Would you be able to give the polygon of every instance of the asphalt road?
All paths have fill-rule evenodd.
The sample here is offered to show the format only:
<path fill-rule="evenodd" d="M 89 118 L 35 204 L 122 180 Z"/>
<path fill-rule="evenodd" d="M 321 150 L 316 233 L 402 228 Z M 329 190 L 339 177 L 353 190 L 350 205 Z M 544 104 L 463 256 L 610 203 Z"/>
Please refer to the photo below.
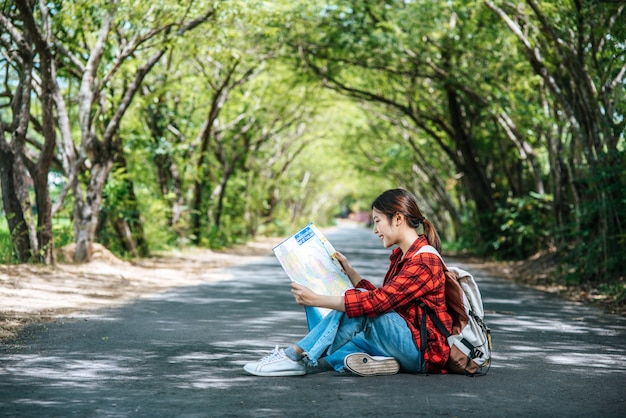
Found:
<path fill-rule="evenodd" d="M 626 320 L 479 272 L 473 271 L 483 293 L 487 323 L 492 329 L 494 347 L 493 364 L 486 376 L 473 378 L 457 375 L 399 375 L 363 378 L 346 373 L 329 372 L 298 377 L 265 378 L 249 376 L 242 369 L 243 364 L 268 353 L 276 345 L 294 342 L 307 332 L 304 311 L 292 300 L 287 278 L 274 256 L 255 258 L 251 264 L 216 271 L 219 282 L 177 289 L 123 306 L 26 329 L 17 342 L 0 348 L 0 415 L 10 417 L 327 417 L 358 416 L 389 417 L 436 416 L 477 417 L 626 417 Z M 342 250 L 362 275 L 379 283 L 386 269 L 389 253 L 369 230 L 346 228 L 327 234 L 337 249 Z M 462 265 L 448 259 L 448 265 Z"/>

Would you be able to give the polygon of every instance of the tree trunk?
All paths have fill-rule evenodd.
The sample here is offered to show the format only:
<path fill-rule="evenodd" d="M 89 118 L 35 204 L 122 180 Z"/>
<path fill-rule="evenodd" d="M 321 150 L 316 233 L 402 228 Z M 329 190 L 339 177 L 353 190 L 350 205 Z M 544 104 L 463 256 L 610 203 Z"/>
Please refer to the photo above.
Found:
<path fill-rule="evenodd" d="M 13 118 L 7 130 L 11 135 L 10 141 L 6 141 L 4 125 L 0 119 L 0 159 L 2 163 L 2 185 L 4 206 L 12 241 L 20 261 L 29 261 L 38 251 L 37 233 L 33 220 L 33 213 L 28 191 L 28 184 L 33 180 L 28 176 L 25 163 L 27 158 L 25 152 L 26 136 L 30 120 L 31 99 L 36 96 L 33 91 L 33 67 L 34 55 L 32 41 L 28 28 L 32 29 L 32 24 L 20 22 L 15 26 L 1 11 L 0 16 L 0 21 L 3 31 L 7 36 L 6 45 L 19 52 L 12 57 L 15 63 L 15 67 L 17 80 L 11 80 L 9 74 L 9 66 L 5 74 L 7 78 L 2 82 L 5 87 L 15 86 L 14 92 L 5 92 L 11 99 L 10 113 Z M 32 16 L 32 12 L 25 4 L 19 3 L 20 17 L 25 20 Z"/>
<path fill-rule="evenodd" d="M 191 203 L 190 220 L 191 239 L 194 244 L 198 245 L 201 240 L 201 232 L 202 224 L 201 220 L 202 208 L 202 201 L 203 203 L 202 195 L 204 187 L 204 182 L 195 179 L 193 189 L 193 195 Z"/>
<path fill-rule="evenodd" d="M 74 261 L 79 262 L 85 262 L 90 260 L 96 230 L 98 223 L 98 218 L 99 210 L 102 199 L 102 192 L 112 165 L 110 160 L 106 160 L 102 162 L 94 164 L 90 172 L 91 178 L 87 186 L 86 196 L 83 195 L 78 184 L 74 189 L 75 204 L 74 209 L 74 224 L 76 248 L 74 256 Z"/>
<path fill-rule="evenodd" d="M 4 134 L 4 126 L 0 120 L 0 183 L 2 194 L 3 206 L 14 250 L 18 261 L 22 262 L 26 262 L 32 257 L 32 250 L 29 238 L 29 232 L 15 184 L 16 178 L 23 178 L 23 173 L 19 174 L 15 172 L 16 165 L 15 162 L 16 156 L 8 143 L 6 142 Z"/>
<path fill-rule="evenodd" d="M 50 163 L 43 163 L 38 165 L 35 176 L 33 176 L 37 207 L 37 234 L 39 246 L 39 252 L 38 257 L 40 262 L 50 265 L 55 263 L 56 259 L 54 249 L 54 245 L 52 225 L 52 206 L 48 186 L 48 171 Z"/>
<path fill-rule="evenodd" d="M 93 74 L 85 72 L 81 89 L 82 96 L 81 107 L 81 124 L 82 140 L 81 145 L 83 152 L 91 156 L 93 165 L 90 170 L 90 178 L 87 188 L 87 195 L 84 202 L 78 184 L 74 189 L 78 194 L 75 198 L 75 209 L 76 253 L 73 260 L 80 262 L 89 260 L 98 220 L 99 207 L 102 200 L 102 192 L 113 163 L 112 147 L 122 119 L 146 75 L 164 54 L 164 49 L 153 54 L 137 71 L 125 90 L 120 103 L 105 127 L 102 142 L 96 138 L 93 116 L 91 110 L 95 94 L 90 88 L 95 88 L 93 81 Z"/>
<path fill-rule="evenodd" d="M 131 230 L 129 224 L 123 217 L 119 216 L 114 217 L 109 219 L 109 221 L 115 231 L 118 238 L 125 250 L 134 257 L 139 257 L 140 255 Z"/>
<path fill-rule="evenodd" d="M 49 46 L 43 39 L 37 42 L 41 63 L 41 99 L 42 127 L 44 142 L 38 159 L 29 171 L 33 179 L 37 206 L 37 230 L 39 247 L 38 260 L 45 264 L 54 264 L 56 260 L 54 250 L 54 245 L 52 225 L 52 206 L 48 184 L 48 176 L 54 155 L 56 140 L 56 128 L 54 114 L 54 95 L 56 81 L 53 77 L 53 61 Z"/>
<path fill-rule="evenodd" d="M 453 86 L 447 86 L 448 109 L 450 116 L 450 121 L 453 131 L 452 137 L 462 158 L 457 168 L 463 175 L 462 180 L 476 204 L 477 213 L 482 219 L 479 220 L 482 225 L 495 211 L 496 207 L 493 197 L 493 192 L 486 174 L 482 165 L 474 150 L 472 139 L 467 133 L 465 124 L 470 123 L 463 115 L 457 93 Z M 455 159 L 452 161 L 459 161 L 459 159 Z"/>
<path fill-rule="evenodd" d="M 222 179 L 219 185 L 217 186 L 212 195 L 212 200 L 216 202 L 215 208 L 213 212 L 213 225 L 215 230 L 218 231 L 221 227 L 222 216 L 227 187 L 229 179 L 232 174 L 231 170 L 226 169 L 222 176 Z"/>

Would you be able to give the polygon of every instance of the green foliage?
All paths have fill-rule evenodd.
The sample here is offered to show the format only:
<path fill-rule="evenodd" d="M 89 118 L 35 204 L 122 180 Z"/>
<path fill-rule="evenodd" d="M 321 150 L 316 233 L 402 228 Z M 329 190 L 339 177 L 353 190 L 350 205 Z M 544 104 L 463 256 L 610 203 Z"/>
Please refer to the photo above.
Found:
<path fill-rule="evenodd" d="M 54 247 L 58 249 L 73 242 L 73 228 L 70 220 L 55 218 L 53 221 L 53 225 Z M 7 225 L 3 221 L 0 224 L 0 264 L 13 264 L 19 262 L 15 256 L 14 248 Z"/>
<path fill-rule="evenodd" d="M 181 248 L 189 245 L 189 241 L 188 237 L 180 237 L 175 233 L 167 222 L 167 218 L 162 215 L 168 211 L 168 205 L 161 200 L 156 199 L 143 188 L 137 192 L 139 205 L 144 220 L 144 233 L 149 246 L 150 252 L 162 251 L 174 248 Z"/>
<path fill-rule="evenodd" d="M 573 216 L 571 222 L 564 230 L 565 238 L 570 244 L 565 259 L 570 268 L 566 276 L 567 282 L 573 284 L 593 282 L 602 283 L 626 278 L 626 264 L 623 260 L 626 249 L 626 232 L 621 225 L 611 222 L 616 219 L 626 220 L 626 171 L 623 167 L 626 163 L 626 153 L 620 152 L 618 158 L 614 163 L 614 167 L 607 165 L 597 170 L 592 171 L 585 167 L 580 169 L 585 173 L 579 176 L 580 180 L 584 182 L 582 203 L 579 207 L 580 211 Z"/>
<path fill-rule="evenodd" d="M 13 264 L 17 262 L 13 248 L 13 244 L 11 238 L 10 233 L 6 225 L 0 225 L 0 264 Z"/>
<path fill-rule="evenodd" d="M 126 179 L 127 181 L 128 176 L 124 168 L 117 168 L 112 171 L 106 184 L 103 191 L 103 201 L 100 209 L 97 236 L 97 241 L 106 247 L 114 254 L 119 257 L 126 257 L 127 253 L 114 230 L 110 225 L 109 221 L 112 217 L 119 216 L 125 217 L 124 209 L 125 204 L 129 198 Z"/>
<path fill-rule="evenodd" d="M 626 304 L 626 288 L 625 279 L 615 280 L 610 283 L 606 283 L 602 284 L 598 287 L 598 291 L 602 294 L 607 295 L 612 299 L 614 304 L 618 306 Z"/>
<path fill-rule="evenodd" d="M 528 196 L 521 198 L 508 198 L 505 205 L 496 211 L 496 223 L 500 225 L 500 229 L 495 240 L 486 244 L 498 258 L 507 259 L 521 259 L 526 258 L 547 247 L 551 240 L 551 234 L 554 226 L 550 224 L 551 196 L 542 196 L 532 193 Z"/>
<path fill-rule="evenodd" d="M 53 226 L 54 244 L 56 250 L 72 243 L 74 234 L 72 221 L 67 218 L 60 218 L 58 217 L 53 220 Z"/>

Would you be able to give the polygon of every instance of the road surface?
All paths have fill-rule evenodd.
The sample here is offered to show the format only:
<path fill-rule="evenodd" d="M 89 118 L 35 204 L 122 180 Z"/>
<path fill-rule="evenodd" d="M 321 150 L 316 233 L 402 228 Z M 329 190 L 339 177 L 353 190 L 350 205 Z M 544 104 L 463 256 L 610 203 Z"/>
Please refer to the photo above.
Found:
<path fill-rule="evenodd" d="M 288 279 L 274 256 L 254 258 L 251 263 L 215 271 L 216 282 L 169 291 L 122 306 L 27 328 L 17 343 L 0 348 L 0 416 L 16 417 L 374 417 L 452 416 L 457 417 L 626 417 L 626 319 L 503 280 L 480 271 L 472 270 L 482 291 L 486 312 L 486 321 L 491 328 L 494 346 L 493 365 L 486 376 L 474 378 L 457 375 L 399 375 L 363 378 L 346 373 L 329 372 L 298 377 L 265 378 L 247 375 L 242 369 L 243 364 L 267 354 L 274 346 L 294 342 L 307 332 L 303 309 L 295 304 L 289 290 Z M 326 234 L 337 249 L 345 253 L 359 273 L 379 284 L 387 268 L 389 252 L 368 229 L 339 228 Z M 448 265 L 464 266 L 449 258 Z"/>

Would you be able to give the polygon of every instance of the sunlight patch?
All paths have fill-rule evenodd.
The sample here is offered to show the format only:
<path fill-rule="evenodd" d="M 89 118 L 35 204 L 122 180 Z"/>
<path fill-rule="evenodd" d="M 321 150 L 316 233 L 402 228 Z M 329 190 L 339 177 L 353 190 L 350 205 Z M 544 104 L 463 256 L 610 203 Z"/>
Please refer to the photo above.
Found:
<path fill-rule="evenodd" d="M 176 356 L 168 360 L 168 363 L 174 363 L 172 364 L 187 362 L 199 361 L 203 361 L 220 360 L 229 356 L 225 354 L 214 354 L 199 352 L 194 352 L 190 353 L 184 355 Z"/>
<path fill-rule="evenodd" d="M 599 368 L 612 369 L 616 372 L 626 370 L 626 361 L 623 355 L 592 354 L 574 353 L 564 355 L 551 355 L 546 357 L 548 361 L 554 364 L 573 366 L 584 367 Z"/>

